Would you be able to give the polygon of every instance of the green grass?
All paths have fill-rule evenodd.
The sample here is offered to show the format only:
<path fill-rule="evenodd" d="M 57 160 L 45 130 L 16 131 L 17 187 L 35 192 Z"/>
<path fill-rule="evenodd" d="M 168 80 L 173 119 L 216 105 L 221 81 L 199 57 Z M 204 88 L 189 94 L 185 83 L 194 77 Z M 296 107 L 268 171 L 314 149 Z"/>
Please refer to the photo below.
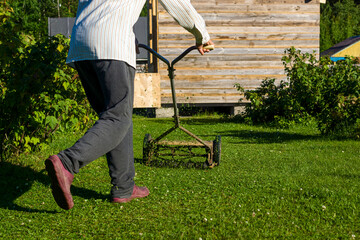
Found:
<path fill-rule="evenodd" d="M 172 125 L 171 119 L 148 119 L 140 117 L 134 117 L 134 143 L 137 175 L 135 180 L 138 185 L 146 185 L 151 193 L 147 198 L 133 201 L 126 204 L 113 204 L 109 202 L 110 180 L 105 158 L 101 158 L 82 169 L 75 177 L 72 189 L 75 207 L 70 211 L 61 210 L 53 200 L 47 176 L 44 170 L 44 159 L 73 144 L 82 133 L 59 134 L 49 148 L 42 152 L 21 155 L 19 158 L 1 162 L 0 175 L 0 239 L 266 239 L 360 239 L 360 142 L 349 140 L 333 140 L 320 136 L 315 127 L 298 126 L 285 130 L 245 125 L 223 120 L 219 117 L 204 117 L 188 118 L 183 120 L 184 126 L 206 140 L 213 140 L 215 135 L 222 135 L 222 161 L 220 166 L 212 169 L 161 167 L 147 166 L 141 163 L 143 138 L 146 132 L 156 137 Z M 176 132 L 174 138 L 181 139 L 182 135 Z"/>

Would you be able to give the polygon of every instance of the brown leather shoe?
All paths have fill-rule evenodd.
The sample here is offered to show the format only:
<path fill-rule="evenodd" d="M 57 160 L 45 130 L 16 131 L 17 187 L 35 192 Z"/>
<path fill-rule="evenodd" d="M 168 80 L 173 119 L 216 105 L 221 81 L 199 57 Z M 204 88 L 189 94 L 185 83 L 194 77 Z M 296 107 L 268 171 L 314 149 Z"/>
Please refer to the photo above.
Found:
<path fill-rule="evenodd" d="M 70 209 L 74 206 L 73 199 L 71 194 L 70 189 L 74 176 L 68 171 L 64 167 L 61 161 L 57 155 L 53 155 L 48 158 L 45 162 L 46 169 L 51 180 L 51 184 L 52 192 L 54 198 L 57 204 L 62 208 L 66 210 Z"/>
<path fill-rule="evenodd" d="M 132 195 L 128 198 L 113 198 L 112 201 L 114 203 L 125 203 L 130 201 L 135 198 L 141 198 L 145 197 L 149 195 L 149 191 L 147 187 L 139 187 L 135 185 L 134 186 Z"/>

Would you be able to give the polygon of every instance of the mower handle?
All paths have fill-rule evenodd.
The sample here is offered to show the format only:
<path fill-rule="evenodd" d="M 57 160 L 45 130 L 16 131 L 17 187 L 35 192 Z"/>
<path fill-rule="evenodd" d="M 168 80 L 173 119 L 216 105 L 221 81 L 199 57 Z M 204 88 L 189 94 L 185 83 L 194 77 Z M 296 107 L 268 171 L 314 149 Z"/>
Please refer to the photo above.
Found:
<path fill-rule="evenodd" d="M 189 53 L 194 50 L 198 48 L 195 46 L 191 46 L 193 47 L 190 47 L 187 49 L 181 54 L 172 61 L 171 64 L 173 66 L 184 57 Z"/>
<path fill-rule="evenodd" d="M 165 58 L 154 50 L 146 45 L 142 44 L 140 44 L 137 46 L 145 49 L 150 52 L 157 57 L 157 58 L 161 60 L 168 65 L 169 68 L 173 67 L 174 65 L 189 53 L 194 50 L 197 49 L 197 46 L 194 46 L 190 47 L 184 51 L 184 52 L 174 59 L 171 63 Z M 214 45 L 208 45 L 203 48 L 207 49 L 212 50 L 214 49 Z"/>
<path fill-rule="evenodd" d="M 170 79 L 172 96 L 173 102 L 174 112 L 175 128 L 173 128 L 168 131 L 155 140 L 156 141 L 157 141 L 178 127 L 180 127 L 179 118 L 177 107 L 177 103 L 175 90 L 174 81 L 175 74 L 174 73 L 175 70 L 173 66 L 180 60 L 190 52 L 193 50 L 197 49 L 197 47 L 193 46 L 187 49 L 170 63 L 169 61 L 154 50 L 146 45 L 142 44 L 140 44 L 137 46 L 145 49 L 150 52 L 165 63 L 167 64 L 168 68 L 168 75 Z M 210 50 L 214 49 L 214 45 L 209 45 L 204 47 L 205 48 Z M 202 142 L 201 138 L 199 141 Z M 202 144 L 206 145 L 205 143 Z"/>
<path fill-rule="evenodd" d="M 180 60 L 190 52 L 193 50 L 198 49 L 198 47 L 197 46 L 193 46 L 191 47 L 186 50 L 180 55 L 172 61 L 172 66 Z M 214 45 L 207 45 L 203 47 L 205 48 L 203 49 L 214 50 Z"/>
<path fill-rule="evenodd" d="M 165 58 L 158 53 L 154 50 L 148 46 L 143 44 L 138 44 L 138 47 L 143 48 L 150 52 L 154 55 L 159 59 L 163 61 L 165 63 L 170 67 L 170 62 Z"/>

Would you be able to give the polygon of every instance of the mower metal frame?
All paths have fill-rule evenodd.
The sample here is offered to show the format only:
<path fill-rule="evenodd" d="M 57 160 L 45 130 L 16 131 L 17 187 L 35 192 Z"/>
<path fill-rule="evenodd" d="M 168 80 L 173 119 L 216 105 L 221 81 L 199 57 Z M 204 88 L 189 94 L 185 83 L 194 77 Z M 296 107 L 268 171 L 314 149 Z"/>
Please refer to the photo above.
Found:
<path fill-rule="evenodd" d="M 161 148 L 166 149 L 170 149 L 172 154 L 159 154 L 159 156 L 174 156 L 176 150 L 184 147 L 188 148 L 188 152 L 190 157 L 201 156 L 205 156 L 207 160 L 206 161 L 207 166 L 211 168 L 219 164 L 220 160 L 221 144 L 221 137 L 218 135 L 214 141 L 205 141 L 188 130 L 180 125 L 179 112 L 178 113 L 177 103 L 174 80 L 175 76 L 174 72 L 177 70 L 173 66 L 189 53 L 194 50 L 198 50 L 196 46 L 190 47 L 177 57 L 171 62 L 149 47 L 143 44 L 139 44 L 138 47 L 143 48 L 151 53 L 166 64 L 168 68 L 167 68 L 171 86 L 172 100 L 173 100 L 174 118 L 175 125 L 166 131 L 158 137 L 154 139 L 151 138 L 150 134 L 146 134 L 144 141 L 143 152 L 143 159 L 148 165 L 151 161 L 151 158 L 155 151 L 158 152 Z M 159 141 L 175 130 L 179 129 L 196 140 L 198 142 L 164 141 Z M 205 148 L 206 154 L 202 155 L 197 154 L 192 151 L 192 148 Z M 214 147 L 214 145 L 217 151 L 214 154 Z M 184 156 L 184 150 L 183 153 L 177 156 Z M 214 160 L 214 155 L 217 154 L 215 162 Z"/>

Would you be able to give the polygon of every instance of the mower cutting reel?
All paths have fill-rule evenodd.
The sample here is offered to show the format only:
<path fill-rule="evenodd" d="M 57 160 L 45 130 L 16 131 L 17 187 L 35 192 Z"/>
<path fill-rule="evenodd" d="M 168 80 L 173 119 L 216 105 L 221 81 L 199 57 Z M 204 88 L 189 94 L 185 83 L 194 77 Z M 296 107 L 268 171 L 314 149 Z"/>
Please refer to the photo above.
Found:
<path fill-rule="evenodd" d="M 216 136 L 215 140 L 211 141 L 205 141 L 200 138 L 188 130 L 181 126 L 178 113 L 175 89 L 174 83 L 175 71 L 174 65 L 191 51 L 198 48 L 195 46 L 189 48 L 176 58 L 170 63 L 168 60 L 152 49 L 145 45 L 139 44 L 140 47 L 145 49 L 154 55 L 168 66 L 168 75 L 170 79 L 174 113 L 174 118 L 175 126 L 166 131 L 154 140 L 149 133 L 145 135 L 143 143 L 143 160 L 147 165 L 154 159 L 166 161 L 170 158 L 174 159 L 177 157 L 187 158 L 204 157 L 205 159 L 204 166 L 212 168 L 220 164 L 221 154 L 221 136 Z M 171 141 L 163 140 L 168 134 L 178 129 L 179 129 L 195 140 L 193 141 Z M 209 49 L 213 49 L 213 46 L 208 46 Z"/>

